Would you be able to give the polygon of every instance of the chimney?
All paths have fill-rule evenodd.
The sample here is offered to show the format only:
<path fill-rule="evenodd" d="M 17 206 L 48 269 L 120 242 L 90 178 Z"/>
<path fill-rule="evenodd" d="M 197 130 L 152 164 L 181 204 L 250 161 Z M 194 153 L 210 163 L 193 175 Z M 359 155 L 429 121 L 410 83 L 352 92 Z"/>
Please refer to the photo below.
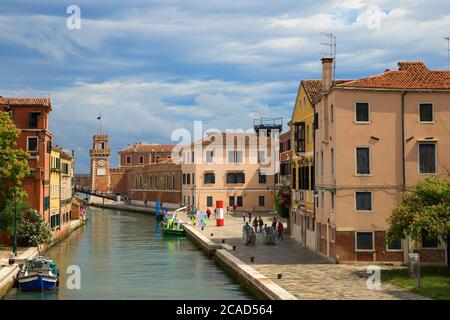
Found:
<path fill-rule="evenodd" d="M 333 58 L 323 58 L 321 59 L 322 63 L 322 91 L 327 92 L 332 86 L 333 62 Z"/>

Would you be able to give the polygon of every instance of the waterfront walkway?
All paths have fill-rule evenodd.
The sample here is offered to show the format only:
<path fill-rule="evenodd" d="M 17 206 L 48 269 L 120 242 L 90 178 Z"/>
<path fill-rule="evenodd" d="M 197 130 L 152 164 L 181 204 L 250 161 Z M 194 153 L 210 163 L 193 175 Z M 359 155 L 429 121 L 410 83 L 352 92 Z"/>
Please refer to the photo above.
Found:
<path fill-rule="evenodd" d="M 242 234 L 243 220 L 241 212 L 235 216 L 225 215 L 225 227 L 216 227 L 213 214 L 202 233 L 215 243 L 220 244 L 225 238 L 225 243 L 236 247 L 236 250 L 230 252 L 245 263 L 249 265 L 262 274 L 299 299 L 365 299 L 382 300 L 405 299 L 427 299 L 421 296 L 408 292 L 398 287 L 385 283 L 381 283 L 381 289 L 368 289 L 366 284 L 368 279 L 367 266 L 358 265 L 336 264 L 331 263 L 328 259 L 320 256 L 308 249 L 299 245 L 296 241 L 284 234 L 284 240 L 277 241 L 275 246 L 264 245 L 262 241 L 262 234 L 257 233 L 257 241 L 255 246 L 245 246 Z M 271 226 L 273 213 L 266 213 L 262 214 L 256 213 L 257 216 L 261 215 L 265 223 Z M 255 257 L 254 262 L 251 262 L 251 257 Z M 278 274 L 283 274 L 280 280 Z"/>

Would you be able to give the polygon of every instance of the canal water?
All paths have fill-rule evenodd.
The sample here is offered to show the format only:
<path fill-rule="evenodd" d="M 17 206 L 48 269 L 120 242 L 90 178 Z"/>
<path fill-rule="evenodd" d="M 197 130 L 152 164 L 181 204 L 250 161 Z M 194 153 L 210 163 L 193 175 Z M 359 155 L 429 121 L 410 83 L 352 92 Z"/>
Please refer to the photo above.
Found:
<path fill-rule="evenodd" d="M 164 236 L 160 231 L 154 216 L 92 207 L 88 211 L 89 221 L 85 226 L 77 230 L 47 251 L 46 255 L 57 263 L 60 273 L 60 286 L 57 290 L 44 292 L 23 292 L 13 287 L 3 299 L 253 299 L 233 279 L 215 265 L 214 261 L 198 249 L 189 239 Z M 66 272 L 70 265 L 79 266 L 81 273 L 81 289 L 68 289 L 66 284 L 69 276 Z"/>

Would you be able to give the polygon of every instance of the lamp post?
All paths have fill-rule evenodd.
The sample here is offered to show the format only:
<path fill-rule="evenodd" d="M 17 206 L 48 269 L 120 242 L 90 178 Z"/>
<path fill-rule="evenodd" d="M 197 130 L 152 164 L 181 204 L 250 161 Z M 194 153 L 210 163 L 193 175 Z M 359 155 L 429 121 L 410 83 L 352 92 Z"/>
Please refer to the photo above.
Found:
<path fill-rule="evenodd" d="M 17 255 L 17 218 L 17 209 L 18 211 L 17 204 L 17 198 L 15 198 L 15 206 L 14 215 L 13 232 L 13 256 L 16 257 Z"/>

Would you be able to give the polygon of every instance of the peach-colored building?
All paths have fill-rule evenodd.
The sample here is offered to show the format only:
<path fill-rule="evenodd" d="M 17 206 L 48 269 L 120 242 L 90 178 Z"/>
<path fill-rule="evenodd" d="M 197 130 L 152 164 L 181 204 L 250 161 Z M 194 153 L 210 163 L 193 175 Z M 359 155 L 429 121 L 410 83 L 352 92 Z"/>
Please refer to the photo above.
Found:
<path fill-rule="evenodd" d="M 270 138 L 263 136 L 264 143 L 268 148 L 262 147 L 262 141 L 255 132 L 249 133 L 212 134 L 203 139 L 181 149 L 180 154 L 182 158 L 181 168 L 182 172 L 182 202 L 186 205 L 194 205 L 196 209 L 206 210 L 207 208 L 214 209 L 217 200 L 224 200 L 224 207 L 236 205 L 236 211 L 247 211 L 251 210 L 260 211 L 274 210 L 275 174 L 264 174 L 272 171 L 269 168 L 272 154 L 270 146 Z M 279 159 L 278 149 L 274 154 Z"/>
<path fill-rule="evenodd" d="M 412 188 L 420 179 L 433 175 L 449 179 L 450 156 L 450 71 L 431 71 L 421 62 L 398 62 L 399 69 L 382 73 L 371 77 L 332 85 L 332 59 L 324 58 L 323 64 L 322 95 L 315 103 L 316 114 L 314 155 L 315 161 L 315 199 L 317 250 L 338 261 L 404 261 L 412 245 L 403 239 L 392 245 L 386 243 L 385 231 L 389 228 L 386 221 L 394 206 L 400 199 L 403 191 Z M 444 242 L 423 241 L 418 246 L 422 261 L 437 264 L 446 262 L 446 247 Z"/>

